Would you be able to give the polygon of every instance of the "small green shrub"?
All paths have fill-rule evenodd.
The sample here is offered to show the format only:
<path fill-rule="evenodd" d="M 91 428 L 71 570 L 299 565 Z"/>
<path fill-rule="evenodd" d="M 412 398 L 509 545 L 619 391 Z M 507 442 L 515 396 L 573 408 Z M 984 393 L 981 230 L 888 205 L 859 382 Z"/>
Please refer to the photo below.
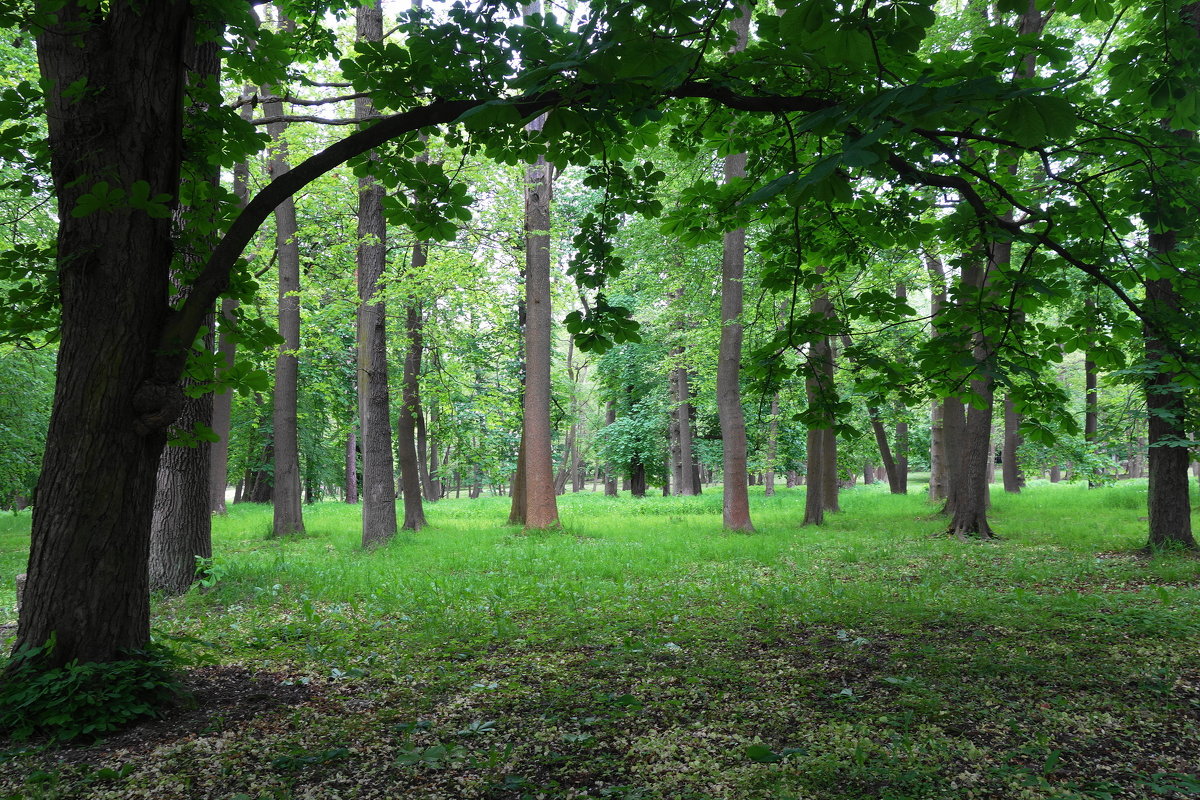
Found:
<path fill-rule="evenodd" d="M 52 650 L 54 643 L 52 639 L 43 647 L 26 647 L 14 654 L 0 680 L 0 734 L 19 741 L 35 736 L 46 738 L 51 743 L 62 743 L 81 738 L 95 739 L 139 719 L 159 716 L 162 708 L 183 698 L 185 693 L 176 676 L 181 660 L 167 648 L 152 644 L 142 651 L 130 652 L 124 660 L 101 663 L 72 661 L 60 667 L 45 669 L 43 656 Z"/>

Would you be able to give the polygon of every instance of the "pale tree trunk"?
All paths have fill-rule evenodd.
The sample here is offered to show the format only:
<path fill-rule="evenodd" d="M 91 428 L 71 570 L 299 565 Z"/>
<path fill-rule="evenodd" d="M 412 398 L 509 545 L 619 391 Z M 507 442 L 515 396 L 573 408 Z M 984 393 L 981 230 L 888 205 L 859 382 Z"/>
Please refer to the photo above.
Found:
<path fill-rule="evenodd" d="M 550 421 L 551 385 L 551 332 L 552 318 L 550 272 L 550 215 L 552 184 L 551 168 L 542 155 L 527 168 L 525 183 L 526 281 L 526 379 L 524 405 L 524 423 L 526 528 L 543 529 L 557 526 L 559 520 L 554 483 Z M 545 119 L 542 115 L 527 126 L 530 131 L 540 131 Z"/>
<path fill-rule="evenodd" d="M 226 490 L 228 483 L 228 454 L 232 420 L 232 391 L 224 391 L 213 397 L 212 428 L 218 440 L 211 445 L 210 472 L 210 507 L 213 513 L 226 514 Z M 218 358 L 222 368 L 228 369 L 233 367 L 236 356 L 236 339 L 227 328 L 234 323 L 234 312 L 240 303 L 232 298 L 222 298 L 220 305 L 220 327 L 217 343 Z M 249 162 L 243 161 L 234 166 L 233 173 L 232 190 L 243 209 L 249 201 Z M 253 105 L 247 102 L 241 108 L 239 113 L 243 119 L 249 121 L 253 115 Z M 247 100 L 255 91 L 255 87 L 249 85 L 243 91 L 241 100 Z"/>
<path fill-rule="evenodd" d="M 278 282 L 278 318 L 279 334 L 283 340 L 276 360 L 273 411 L 274 456 L 273 533 L 276 537 L 304 533 L 299 456 L 297 404 L 298 378 L 298 353 L 300 344 L 299 257 L 295 200 L 290 196 L 275 209 Z M 289 171 L 288 148 L 284 138 L 287 122 L 277 122 L 265 126 L 273 142 L 267 171 L 274 180 Z M 277 101 L 263 104 L 265 116 L 276 117 L 283 115 L 282 103 Z M 290 27 L 291 23 L 285 20 L 282 25 Z M 275 94 L 272 90 L 264 88 L 264 92 Z"/>
<path fill-rule="evenodd" d="M 406 333 L 407 345 L 402 380 L 402 402 L 397 417 L 397 449 L 400 467 L 404 514 L 402 529 L 416 531 L 425 527 L 427 523 L 423 507 L 420 465 L 416 444 L 417 421 L 420 416 L 419 379 L 423 346 L 420 308 L 415 299 L 410 299 L 406 308 Z M 418 242 L 413 244 L 412 261 L 412 271 L 416 271 L 425 266 L 425 249 L 422 243 Z"/>
<path fill-rule="evenodd" d="M 682 495 L 683 476 L 685 468 L 681 452 L 681 423 L 679 411 L 677 406 L 679 392 L 678 388 L 679 368 L 672 368 L 668 374 L 668 391 L 671 409 L 668 420 L 668 444 L 667 473 L 674 495 Z M 676 360 L 682 353 L 682 348 L 674 348 L 669 355 Z"/>
<path fill-rule="evenodd" d="M 369 175 L 359 178 L 359 190 L 357 266 L 359 299 L 357 327 L 358 345 L 358 383 L 361 441 L 363 461 L 362 547 L 373 547 L 389 541 L 397 532 L 393 451 L 389 390 L 386 300 L 378 288 L 386 267 L 386 225 L 383 213 L 384 187 Z M 383 13 L 381 0 L 357 9 L 356 32 L 359 42 L 381 41 L 383 34 Z M 355 102 L 355 116 L 362 121 L 378 115 L 368 98 L 358 98 Z M 368 157 L 378 159 L 374 152 Z"/>
<path fill-rule="evenodd" d="M 681 466 L 681 473 L 679 485 L 679 494 L 686 496 L 693 496 L 700 493 L 700 483 L 693 445 L 692 418 L 694 411 L 691 401 L 689 376 L 685 367 L 676 368 L 676 410 L 675 414 L 678 426 L 679 458 Z"/>
<path fill-rule="evenodd" d="M 212 493 L 210 489 L 212 451 L 209 442 L 197 442 L 189 446 L 167 445 L 159 462 L 150 536 L 149 571 L 150 588 L 173 595 L 183 594 L 195 580 L 198 558 L 212 558 L 211 517 Z M 210 392 L 194 398 L 187 392 L 198 383 L 189 376 L 183 379 L 184 396 L 181 413 L 173 429 L 186 436 L 198 425 L 212 427 L 213 396 Z M 195 71 L 189 77 L 189 83 L 198 84 L 219 79 L 220 67 L 219 53 L 213 42 L 192 46 L 188 59 Z M 209 332 L 205 339 L 205 351 L 212 349 L 214 316 L 210 313 L 204 323 Z M 174 276 L 175 291 L 172 303 L 186 297 L 186 289 L 181 290 L 179 276 Z M 214 172 L 207 181 L 215 188 L 220 176 Z M 185 257 L 186 267 L 195 267 L 195 256 Z M 200 240 L 205 245 L 212 246 L 211 236 Z M 183 225 L 183 214 L 177 214 L 178 224 Z"/>
<path fill-rule="evenodd" d="M 947 500 L 949 495 L 947 459 L 947 450 L 945 440 L 945 432 L 944 403 L 935 399 L 930 402 L 930 427 L 931 433 L 929 499 L 934 502 Z M 925 261 L 931 280 L 931 331 L 933 336 L 938 335 L 938 327 L 939 315 L 946 301 L 945 279 L 944 270 L 939 259 L 931 255 L 926 255 Z"/>
<path fill-rule="evenodd" d="M 723 447 L 723 521 L 725 529 L 749 532 L 755 530 L 750 517 L 747 484 L 747 442 L 740 390 L 740 362 L 743 333 L 741 321 L 744 287 L 745 230 L 740 228 L 724 233 L 721 287 L 721 326 L 717 372 L 717 407 Z M 745 176 L 746 153 L 728 155 L 723 162 L 726 183 Z M 750 19 L 750 7 L 742 6 L 742 15 L 732 23 L 738 40 L 733 52 L 744 50 L 748 42 Z"/>

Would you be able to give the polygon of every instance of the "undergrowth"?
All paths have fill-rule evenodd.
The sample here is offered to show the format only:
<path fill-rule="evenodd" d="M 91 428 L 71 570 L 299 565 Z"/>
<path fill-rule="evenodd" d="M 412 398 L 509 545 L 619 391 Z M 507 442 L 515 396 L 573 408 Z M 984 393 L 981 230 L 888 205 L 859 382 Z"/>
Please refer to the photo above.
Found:
<path fill-rule="evenodd" d="M 0 770 L 0 797 L 240 797 L 689 798 L 855 800 L 862 798 L 1200 798 L 1200 562 L 1186 554 L 1139 555 L 1146 538 L 1144 482 L 1098 489 L 1036 482 L 1018 497 L 993 492 L 992 522 L 1003 540 L 972 545 L 934 536 L 946 524 L 920 496 L 893 497 L 881 486 L 844 492 L 843 509 L 820 528 L 802 528 L 803 489 L 752 497 L 756 536 L 722 532 L 719 490 L 694 498 L 614 499 L 588 493 L 560 498 L 563 532 L 530 534 L 505 526 L 507 499 L 447 500 L 427 507 L 431 527 L 369 552 L 359 548 L 358 508 L 331 502 L 306 508 L 307 537 L 268 540 L 269 507 L 238 506 L 215 522 L 214 560 L 205 564 L 205 586 L 155 604 L 156 627 L 192 658 L 248 673 L 275 687 L 307 685 L 316 699 L 234 723 L 212 714 L 204 724 L 133 751 L 57 762 L 53 753 L 21 755 Z M 16 567 L 26 540 L 0 527 L 0 570 Z"/>

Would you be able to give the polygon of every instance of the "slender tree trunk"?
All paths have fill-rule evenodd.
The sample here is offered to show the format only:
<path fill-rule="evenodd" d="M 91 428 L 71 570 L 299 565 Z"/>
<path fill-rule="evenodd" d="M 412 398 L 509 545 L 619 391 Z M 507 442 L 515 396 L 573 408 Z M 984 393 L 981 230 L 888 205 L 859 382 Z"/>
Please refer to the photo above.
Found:
<path fill-rule="evenodd" d="M 743 332 L 742 328 L 745 230 L 740 228 L 724 233 L 721 288 L 721 326 L 717 371 L 717 407 L 722 439 L 724 482 L 723 521 L 725 529 L 749 532 L 754 530 L 750 515 L 747 486 L 747 442 L 740 390 L 740 364 Z M 727 183 L 745 176 L 746 154 L 740 153 L 727 156 L 724 161 L 724 175 Z M 743 5 L 741 16 L 732 24 L 738 40 L 733 52 L 744 50 L 748 42 L 750 19 L 750 7 Z"/>
<path fill-rule="evenodd" d="M 674 494 L 681 495 L 684 481 L 685 464 L 682 458 L 681 445 L 681 415 L 678 406 L 679 389 L 678 384 L 680 368 L 672 368 L 668 374 L 668 390 L 671 409 L 668 420 L 668 446 L 667 471 Z M 675 348 L 669 354 L 671 358 L 677 359 L 682 353 L 682 348 Z"/>
<path fill-rule="evenodd" d="M 441 478 L 441 471 L 443 462 L 439 457 L 439 451 L 435 433 L 438 421 L 438 407 L 436 403 L 431 401 L 428 405 L 429 413 L 429 427 L 427 431 L 428 462 L 427 479 L 427 501 L 434 502 L 440 500 L 443 495 L 443 484 Z"/>
<path fill-rule="evenodd" d="M 1006 394 L 1003 408 L 1004 418 L 1004 436 L 1002 448 L 1002 469 L 1004 491 L 1011 493 L 1018 493 L 1025 484 L 1025 479 L 1018 462 L 1018 450 L 1023 440 L 1019 432 L 1021 417 L 1016 411 L 1011 394 Z"/>
<path fill-rule="evenodd" d="M 386 225 L 383 213 L 384 187 L 368 174 L 359 178 L 358 243 L 356 254 L 359 302 L 357 326 L 358 344 L 358 387 L 363 466 L 362 547 L 376 546 L 393 538 L 397 530 L 395 479 L 389 390 L 386 301 L 378 286 L 386 268 Z M 381 0 L 375 1 L 356 10 L 356 35 L 359 42 L 379 42 L 383 36 L 383 13 Z M 355 100 L 355 118 L 366 120 L 378 116 L 369 98 L 359 98 Z M 368 158 L 376 161 L 378 156 L 372 152 Z"/>
<path fill-rule="evenodd" d="M 402 401 L 397 418 L 397 448 L 400 467 L 404 513 L 402 529 L 418 531 L 427 525 L 423 507 L 420 465 L 416 444 L 417 423 L 420 413 L 419 378 L 423 346 L 420 308 L 415 300 L 409 299 L 406 310 L 406 331 L 407 345 L 402 380 Z M 424 243 L 417 242 L 413 244 L 412 267 L 414 272 L 423 267 L 425 263 Z"/>
<path fill-rule="evenodd" d="M 693 496 L 700 493 L 700 482 L 693 444 L 692 419 L 694 412 L 691 400 L 689 375 L 685 368 L 680 367 L 675 370 L 676 376 L 676 404 L 675 415 L 678 427 L 678 438 L 680 467 L 679 494 L 686 496 Z"/>
<path fill-rule="evenodd" d="M 297 402 L 298 382 L 298 353 L 300 344 L 299 261 L 296 210 L 293 198 L 289 197 L 275 209 L 278 282 L 278 317 L 279 333 L 283 340 L 276 360 L 273 404 L 274 468 L 274 500 L 273 533 L 276 537 L 304 533 L 299 455 Z M 284 138 L 287 122 L 277 122 L 266 126 L 273 143 L 267 171 L 273 180 L 289 171 L 288 148 Z M 264 112 L 269 118 L 283 115 L 282 102 L 264 103 Z"/>
<path fill-rule="evenodd" d="M 551 390 L 551 337 L 552 315 L 550 273 L 550 216 L 552 185 L 551 168 L 543 155 L 527 168 L 524 185 L 526 249 L 526 379 L 524 405 L 524 423 L 526 526 L 533 529 L 557 527 L 559 520 L 554 483 L 550 418 Z M 527 126 L 530 131 L 540 131 L 545 119 L 542 115 Z"/>
<path fill-rule="evenodd" d="M 357 475 L 358 471 L 357 444 L 357 439 L 355 431 L 352 427 L 347 436 L 345 459 L 345 502 L 349 504 L 358 504 L 358 488 Z"/>
<path fill-rule="evenodd" d="M 779 402 L 778 393 L 775 393 L 772 398 L 767 438 L 767 466 L 763 481 L 764 489 L 764 496 L 769 497 L 775 495 L 775 471 L 777 454 L 778 436 Z"/>
<path fill-rule="evenodd" d="M 610 463 L 605 466 L 604 487 L 604 492 L 606 496 L 618 496 L 618 488 L 615 467 Z M 606 427 L 614 424 L 616 420 L 615 402 L 610 400 L 606 403 L 605 422 Z"/>

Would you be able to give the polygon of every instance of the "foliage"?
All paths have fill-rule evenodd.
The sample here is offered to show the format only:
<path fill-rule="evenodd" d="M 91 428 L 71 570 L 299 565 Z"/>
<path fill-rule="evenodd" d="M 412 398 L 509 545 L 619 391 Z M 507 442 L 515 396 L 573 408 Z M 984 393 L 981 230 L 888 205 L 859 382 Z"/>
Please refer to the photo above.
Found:
<path fill-rule="evenodd" d="M 54 647 L 54 638 L 41 647 L 25 647 L 11 655 L 0 683 L 0 733 L 18 741 L 37 737 L 55 744 L 101 738 L 133 722 L 162 715 L 167 707 L 184 696 L 178 672 L 181 665 L 179 658 L 164 646 L 153 644 L 144 651 L 128 653 L 120 660 L 102 663 L 72 661 L 60 667 L 46 669 L 39 664 L 40 659 Z"/>

